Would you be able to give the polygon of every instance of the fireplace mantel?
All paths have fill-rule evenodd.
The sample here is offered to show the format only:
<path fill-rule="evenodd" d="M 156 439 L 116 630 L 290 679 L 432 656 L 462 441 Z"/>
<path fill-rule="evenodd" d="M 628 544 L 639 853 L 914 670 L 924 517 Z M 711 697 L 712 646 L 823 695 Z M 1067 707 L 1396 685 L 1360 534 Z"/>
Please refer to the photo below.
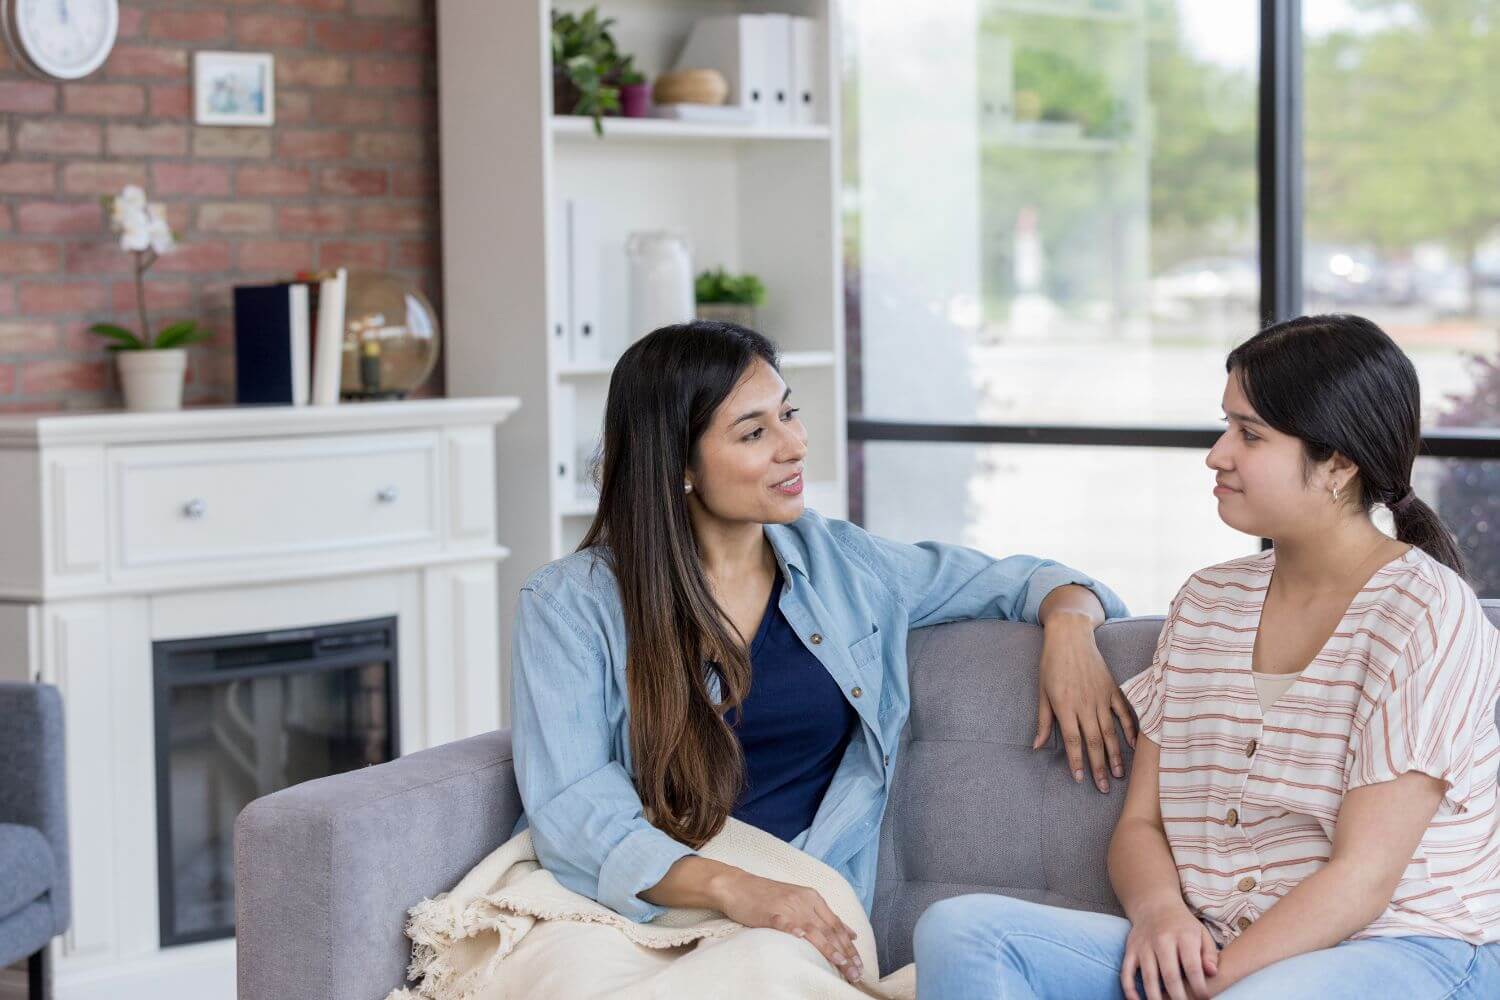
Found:
<path fill-rule="evenodd" d="M 390 617 L 397 620 L 400 754 L 496 728 L 503 723 L 496 566 L 508 553 L 496 537 L 495 430 L 520 404 L 507 398 L 410 401 L 322 407 L 214 408 L 159 414 L 27 415 L 0 419 L 0 679 L 43 681 L 61 688 L 66 714 L 73 901 L 73 927 L 53 946 L 57 1000 L 182 996 L 229 1000 L 235 995 L 232 939 L 162 948 L 159 937 L 152 643 Z"/>

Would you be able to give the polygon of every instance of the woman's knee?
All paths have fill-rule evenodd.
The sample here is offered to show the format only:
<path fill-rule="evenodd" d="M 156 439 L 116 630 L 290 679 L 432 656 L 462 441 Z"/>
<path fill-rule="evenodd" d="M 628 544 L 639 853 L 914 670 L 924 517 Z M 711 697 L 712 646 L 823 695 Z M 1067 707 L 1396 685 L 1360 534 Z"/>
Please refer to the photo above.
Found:
<path fill-rule="evenodd" d="M 922 956 L 936 956 L 951 948 L 964 948 L 976 941 L 996 942 L 1022 911 L 1031 905 L 1022 900 L 996 894 L 970 894 L 948 898 L 930 905 L 916 924 L 913 943 L 919 962 Z"/>

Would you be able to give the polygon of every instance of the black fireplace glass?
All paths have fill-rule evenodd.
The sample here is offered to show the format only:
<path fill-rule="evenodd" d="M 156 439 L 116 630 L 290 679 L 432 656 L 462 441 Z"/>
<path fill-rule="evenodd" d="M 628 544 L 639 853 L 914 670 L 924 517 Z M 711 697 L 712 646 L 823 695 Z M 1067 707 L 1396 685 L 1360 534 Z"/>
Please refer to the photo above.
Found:
<path fill-rule="evenodd" d="M 391 760 L 396 753 L 396 622 L 393 617 L 307 628 L 154 643 L 160 931 L 163 947 L 234 936 L 233 825 L 239 811 L 253 799 L 308 780 Z"/>

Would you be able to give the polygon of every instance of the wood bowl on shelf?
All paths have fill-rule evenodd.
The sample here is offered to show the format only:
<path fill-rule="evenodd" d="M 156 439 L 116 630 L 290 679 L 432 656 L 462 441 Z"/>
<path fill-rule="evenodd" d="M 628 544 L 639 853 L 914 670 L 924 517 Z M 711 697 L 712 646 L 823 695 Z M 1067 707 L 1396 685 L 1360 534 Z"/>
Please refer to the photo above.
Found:
<path fill-rule="evenodd" d="M 727 98 L 729 89 L 726 79 L 719 71 L 711 69 L 686 69 L 662 74 L 655 82 L 652 100 L 659 105 L 684 103 L 691 104 L 722 105 Z"/>

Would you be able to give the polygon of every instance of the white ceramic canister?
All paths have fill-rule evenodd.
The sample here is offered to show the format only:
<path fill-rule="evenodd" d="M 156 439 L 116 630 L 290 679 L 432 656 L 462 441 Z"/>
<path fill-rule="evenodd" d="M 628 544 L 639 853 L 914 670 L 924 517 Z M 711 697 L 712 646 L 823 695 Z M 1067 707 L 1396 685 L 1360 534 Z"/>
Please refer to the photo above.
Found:
<path fill-rule="evenodd" d="M 695 314 L 694 280 L 689 242 L 683 234 L 667 231 L 644 231 L 630 234 L 625 245 L 629 265 L 630 339 L 637 339 L 660 327 L 693 321 Z"/>

